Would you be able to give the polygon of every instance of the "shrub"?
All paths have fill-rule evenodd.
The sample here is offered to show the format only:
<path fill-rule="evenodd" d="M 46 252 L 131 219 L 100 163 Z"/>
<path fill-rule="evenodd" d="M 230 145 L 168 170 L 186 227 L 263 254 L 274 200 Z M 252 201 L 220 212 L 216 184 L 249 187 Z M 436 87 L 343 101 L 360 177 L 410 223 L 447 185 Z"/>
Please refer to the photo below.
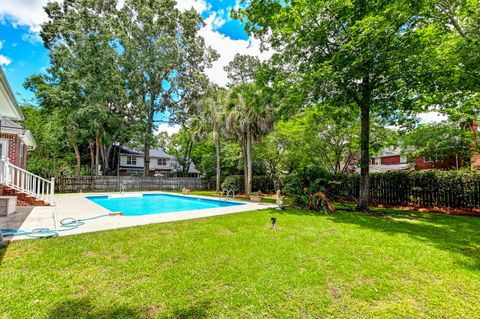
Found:
<path fill-rule="evenodd" d="M 287 183 L 284 188 L 284 192 L 288 195 L 292 196 L 294 205 L 310 210 L 327 212 L 334 211 L 334 205 L 327 192 L 326 187 L 330 178 L 331 174 L 324 170 L 314 167 L 306 167 L 301 170 L 295 172 Z"/>
<path fill-rule="evenodd" d="M 234 193 L 239 193 L 244 191 L 244 176 L 242 175 L 230 175 L 225 178 L 221 184 L 221 187 L 223 191 L 228 190 L 232 190 L 236 192 Z"/>
<path fill-rule="evenodd" d="M 256 192 L 259 191 L 263 193 L 274 193 L 275 191 L 273 180 L 268 176 L 264 175 L 260 176 L 254 176 L 252 180 L 252 191 Z"/>
<path fill-rule="evenodd" d="M 275 192 L 273 182 L 270 177 L 261 175 L 263 176 L 253 176 L 252 183 L 252 191 L 255 192 L 259 191 L 263 193 L 270 193 Z M 222 190 L 227 190 L 231 189 L 238 193 L 244 192 L 244 175 L 231 175 L 226 177 L 223 181 L 221 185 Z"/>

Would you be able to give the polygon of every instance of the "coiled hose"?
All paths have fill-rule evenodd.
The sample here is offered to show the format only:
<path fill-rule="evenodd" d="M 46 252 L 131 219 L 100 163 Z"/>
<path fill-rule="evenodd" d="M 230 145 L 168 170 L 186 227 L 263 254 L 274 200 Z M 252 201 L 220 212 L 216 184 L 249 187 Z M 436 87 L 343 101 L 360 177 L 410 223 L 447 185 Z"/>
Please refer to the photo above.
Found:
<path fill-rule="evenodd" d="M 27 231 L 16 229 L 0 229 L 0 231 L 4 237 L 26 236 L 30 238 L 49 238 L 57 236 L 62 232 L 69 231 L 76 229 L 84 225 L 86 221 L 92 220 L 100 218 L 109 216 L 109 214 L 102 214 L 94 217 L 81 219 L 75 219 L 70 217 L 62 219 L 60 222 L 61 229 L 38 228 L 31 231 Z"/>

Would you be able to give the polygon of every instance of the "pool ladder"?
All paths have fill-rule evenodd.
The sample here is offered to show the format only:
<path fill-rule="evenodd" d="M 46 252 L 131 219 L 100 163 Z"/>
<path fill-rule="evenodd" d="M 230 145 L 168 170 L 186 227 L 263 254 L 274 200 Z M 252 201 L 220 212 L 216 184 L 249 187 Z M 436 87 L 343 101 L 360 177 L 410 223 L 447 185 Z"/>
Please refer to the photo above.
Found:
<path fill-rule="evenodd" d="M 123 184 L 120 184 L 119 190 L 121 195 L 123 195 L 126 189 L 126 188 L 125 184 L 121 183 Z"/>
<path fill-rule="evenodd" d="M 231 189 L 227 190 L 224 190 L 221 195 L 221 196 L 225 201 L 228 200 L 234 200 L 235 198 L 235 191 Z"/>

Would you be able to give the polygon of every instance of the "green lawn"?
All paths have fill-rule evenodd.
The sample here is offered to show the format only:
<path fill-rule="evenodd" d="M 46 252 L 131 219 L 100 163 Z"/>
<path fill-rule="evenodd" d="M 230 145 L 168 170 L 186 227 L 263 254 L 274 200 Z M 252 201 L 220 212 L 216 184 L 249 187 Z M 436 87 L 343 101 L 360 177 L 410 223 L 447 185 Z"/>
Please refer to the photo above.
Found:
<path fill-rule="evenodd" d="M 207 196 L 218 197 L 217 192 L 215 191 L 193 191 L 189 194 L 194 195 Z M 264 195 L 263 199 L 262 197 L 262 202 L 267 203 L 271 203 L 275 204 L 276 202 L 276 196 L 274 195 Z M 291 204 L 292 200 L 287 197 L 283 199 L 286 206 L 287 205 Z M 235 200 L 240 200 L 249 201 L 249 199 L 243 198 L 235 198 Z M 177 193 L 182 193 L 180 192 L 174 192 Z"/>
<path fill-rule="evenodd" d="M 272 210 L 221 216 L 197 220 L 160 224 L 53 239 L 16 242 L 0 251 L 0 318 L 263 318 L 480 318 L 480 218 L 388 211 L 387 215 L 375 216 L 342 211 L 329 215 L 315 215 L 299 210 L 289 209 L 283 212 Z M 278 217 L 278 230 L 269 229 L 271 216 Z"/>

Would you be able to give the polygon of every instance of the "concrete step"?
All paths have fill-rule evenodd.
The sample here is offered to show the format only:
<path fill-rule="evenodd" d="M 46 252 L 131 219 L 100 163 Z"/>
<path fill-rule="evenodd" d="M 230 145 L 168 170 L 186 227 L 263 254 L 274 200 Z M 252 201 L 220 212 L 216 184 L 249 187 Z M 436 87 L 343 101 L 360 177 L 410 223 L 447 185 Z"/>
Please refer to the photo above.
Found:
<path fill-rule="evenodd" d="M 11 188 L 4 186 L 0 189 L 1 195 L 6 196 L 16 196 L 17 198 L 17 206 L 48 206 L 50 205 L 43 200 L 38 199 L 35 197 L 30 195 Z"/>
<path fill-rule="evenodd" d="M 50 206 L 43 201 L 44 200 L 37 199 L 34 202 L 34 206 Z"/>
<path fill-rule="evenodd" d="M 20 207 L 33 206 L 31 203 L 24 201 L 18 200 L 17 198 L 17 207 L 20 206 Z"/>

